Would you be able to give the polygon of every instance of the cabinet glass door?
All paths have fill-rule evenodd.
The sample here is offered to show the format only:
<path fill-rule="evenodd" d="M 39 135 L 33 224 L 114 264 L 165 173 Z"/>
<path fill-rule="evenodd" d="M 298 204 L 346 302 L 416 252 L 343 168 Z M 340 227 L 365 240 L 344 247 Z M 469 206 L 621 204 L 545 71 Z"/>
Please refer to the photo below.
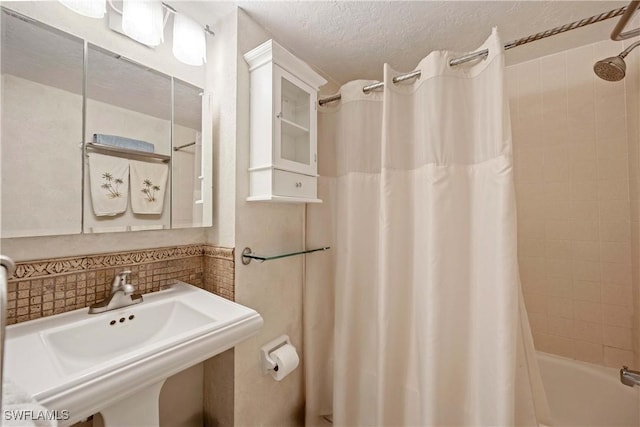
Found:
<path fill-rule="evenodd" d="M 312 175 L 316 174 L 315 157 L 315 144 L 313 144 L 316 124 L 315 117 L 312 116 L 315 95 L 305 84 L 284 70 L 276 66 L 274 75 L 275 79 L 276 111 L 276 166 L 288 170 Z"/>

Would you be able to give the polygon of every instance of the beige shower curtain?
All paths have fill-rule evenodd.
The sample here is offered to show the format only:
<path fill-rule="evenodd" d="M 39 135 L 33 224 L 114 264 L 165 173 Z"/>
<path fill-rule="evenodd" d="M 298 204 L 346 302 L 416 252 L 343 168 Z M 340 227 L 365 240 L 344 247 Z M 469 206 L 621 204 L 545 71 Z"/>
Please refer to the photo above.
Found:
<path fill-rule="evenodd" d="M 516 215 L 511 138 L 504 84 L 504 53 L 496 31 L 480 49 L 489 48 L 489 57 L 475 64 L 450 67 L 447 62 L 459 53 L 435 51 L 420 62 L 421 78 L 410 84 L 393 84 L 391 78 L 401 73 L 384 66 L 384 92 L 365 95 L 361 90 L 366 81 L 351 82 L 343 87 L 341 104 L 323 112 L 324 138 L 335 137 L 336 156 L 335 201 L 335 274 L 333 331 L 321 341 L 323 323 L 308 324 L 313 319 L 310 298 L 323 285 L 310 280 L 305 317 L 305 358 L 307 377 L 308 424 L 331 411 L 335 425 L 364 426 L 501 426 L 549 424 L 549 412 L 537 369 L 529 327 L 520 292 L 516 247 Z M 327 316 L 327 311 L 316 307 L 316 316 Z M 332 391 L 326 384 L 328 378 L 333 380 Z"/>

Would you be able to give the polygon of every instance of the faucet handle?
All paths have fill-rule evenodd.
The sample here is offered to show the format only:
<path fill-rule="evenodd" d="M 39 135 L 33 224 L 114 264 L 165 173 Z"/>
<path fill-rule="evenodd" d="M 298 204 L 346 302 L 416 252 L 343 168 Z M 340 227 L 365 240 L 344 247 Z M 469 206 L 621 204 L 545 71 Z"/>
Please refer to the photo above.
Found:
<path fill-rule="evenodd" d="M 120 279 L 122 289 L 125 295 L 129 295 L 134 294 L 135 290 L 134 286 L 130 283 L 128 283 L 128 278 L 131 274 L 132 272 L 130 270 L 121 271 L 118 275 Z"/>
<path fill-rule="evenodd" d="M 126 283 L 126 279 L 131 275 L 132 271 L 130 270 L 126 270 L 117 274 L 117 276 L 121 278 L 121 280 L 125 281 Z"/>
<path fill-rule="evenodd" d="M 112 283 L 111 292 L 112 293 L 116 292 L 120 287 L 127 284 L 127 280 L 129 275 L 131 274 L 131 270 L 126 270 L 121 272 L 120 272 L 115 275 Z"/>

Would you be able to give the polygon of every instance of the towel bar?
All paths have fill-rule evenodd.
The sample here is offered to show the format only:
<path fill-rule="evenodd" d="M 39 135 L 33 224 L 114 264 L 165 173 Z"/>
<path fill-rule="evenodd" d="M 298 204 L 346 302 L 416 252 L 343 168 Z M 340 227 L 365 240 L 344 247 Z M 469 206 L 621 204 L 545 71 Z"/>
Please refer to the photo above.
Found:
<path fill-rule="evenodd" d="M 123 148 L 112 146 L 91 142 L 86 142 L 85 145 L 86 148 L 104 152 L 108 154 L 112 154 L 126 156 L 124 157 L 132 156 L 146 159 L 157 160 L 167 163 L 171 161 L 171 156 L 154 153 L 150 153 L 141 151 Z"/>

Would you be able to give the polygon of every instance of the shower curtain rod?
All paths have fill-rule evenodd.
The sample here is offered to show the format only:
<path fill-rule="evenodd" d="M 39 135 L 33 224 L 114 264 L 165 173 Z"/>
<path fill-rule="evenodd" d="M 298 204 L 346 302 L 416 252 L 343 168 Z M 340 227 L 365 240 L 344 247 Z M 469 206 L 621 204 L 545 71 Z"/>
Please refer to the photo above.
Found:
<path fill-rule="evenodd" d="M 506 43 L 503 50 L 508 50 L 519 46 L 585 26 L 623 15 L 627 9 L 626 6 L 587 18 L 557 27 Z M 488 48 L 480 51 L 467 54 L 458 58 L 454 58 L 449 61 L 449 66 L 455 66 L 480 58 L 485 59 L 488 55 Z M 414 78 L 419 78 L 422 71 L 418 70 L 408 73 L 399 75 L 392 78 L 393 83 L 397 83 Z M 330 102 L 336 101 L 341 99 L 341 93 L 317 100 L 320 106 Z M 384 82 L 380 82 L 364 86 L 362 90 L 366 94 L 373 90 L 384 87 Z"/>

